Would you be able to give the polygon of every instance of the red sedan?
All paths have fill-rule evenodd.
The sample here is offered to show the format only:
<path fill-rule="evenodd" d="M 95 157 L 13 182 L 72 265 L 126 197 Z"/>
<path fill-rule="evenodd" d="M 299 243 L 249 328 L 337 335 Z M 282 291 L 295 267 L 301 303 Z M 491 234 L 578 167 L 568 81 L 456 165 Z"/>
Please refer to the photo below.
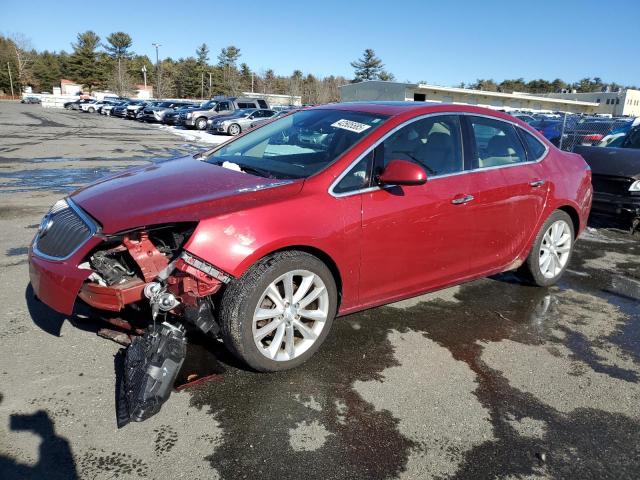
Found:
<path fill-rule="evenodd" d="M 558 150 L 528 125 L 500 112 L 460 105 L 385 102 L 326 105 L 289 114 L 202 154 L 136 168 L 108 177 L 77 191 L 54 206 L 44 218 L 30 250 L 30 277 L 36 296 L 56 310 L 69 315 L 77 298 L 99 310 L 119 311 L 135 303 L 135 311 L 221 336 L 228 348 L 255 370 L 270 371 L 295 367 L 309 358 L 326 338 L 335 315 L 343 315 L 508 270 L 519 270 L 533 283 L 544 287 L 555 283 L 568 265 L 576 238 L 585 226 L 592 200 L 591 171 L 580 156 Z"/>

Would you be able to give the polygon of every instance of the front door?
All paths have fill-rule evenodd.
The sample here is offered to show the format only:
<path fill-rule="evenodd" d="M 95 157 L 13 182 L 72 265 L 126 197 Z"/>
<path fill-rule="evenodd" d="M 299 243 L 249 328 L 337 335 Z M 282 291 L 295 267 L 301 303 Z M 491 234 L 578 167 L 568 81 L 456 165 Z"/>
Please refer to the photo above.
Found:
<path fill-rule="evenodd" d="M 403 186 L 387 187 L 364 193 L 362 199 L 362 246 L 360 286 L 360 304 L 378 304 L 398 298 L 411 296 L 427 290 L 453 283 L 467 274 L 472 243 L 469 239 L 469 229 L 473 222 L 473 212 L 463 197 L 470 188 L 468 175 L 463 174 L 462 140 L 460 118 L 456 115 L 433 115 L 412 122 L 388 137 L 375 151 L 376 170 L 381 171 L 390 160 L 401 159 L 416 162 L 426 169 L 428 177 L 426 184 L 419 186 Z"/>

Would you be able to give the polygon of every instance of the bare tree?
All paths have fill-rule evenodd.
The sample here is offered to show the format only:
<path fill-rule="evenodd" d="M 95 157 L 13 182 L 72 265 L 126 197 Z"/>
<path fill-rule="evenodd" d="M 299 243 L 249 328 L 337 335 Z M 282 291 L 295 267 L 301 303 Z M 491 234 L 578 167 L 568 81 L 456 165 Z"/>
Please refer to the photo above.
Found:
<path fill-rule="evenodd" d="M 18 81 L 22 90 L 30 82 L 31 78 L 30 66 L 33 64 L 33 48 L 30 39 L 21 33 L 15 33 L 10 36 L 16 60 L 16 64 L 18 76 Z"/>

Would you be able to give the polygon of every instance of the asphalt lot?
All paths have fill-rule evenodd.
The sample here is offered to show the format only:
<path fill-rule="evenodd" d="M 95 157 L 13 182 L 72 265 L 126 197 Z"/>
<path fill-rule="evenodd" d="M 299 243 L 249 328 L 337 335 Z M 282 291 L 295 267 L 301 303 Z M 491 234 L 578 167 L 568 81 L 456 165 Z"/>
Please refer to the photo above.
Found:
<path fill-rule="evenodd" d="M 96 336 L 96 322 L 79 312 L 68 318 L 50 310 L 35 300 L 28 285 L 27 247 L 43 214 L 57 199 L 77 185 L 124 166 L 203 148 L 153 126 L 77 112 L 45 110 L 39 106 L 0 103 L 0 299 L 3 309 L 0 337 L 0 479 L 44 478 L 265 478 L 352 479 L 403 478 L 638 478 L 640 474 L 640 236 L 613 229 L 588 229 L 578 243 L 569 270 L 559 285 L 546 289 L 523 285 L 510 273 L 338 319 L 322 350 L 301 368 L 277 374 L 256 374 L 241 368 L 215 344 L 209 348 L 212 369 L 222 373 L 218 379 L 173 395 L 157 417 L 117 430 L 114 407 L 114 357 L 120 346 Z"/>

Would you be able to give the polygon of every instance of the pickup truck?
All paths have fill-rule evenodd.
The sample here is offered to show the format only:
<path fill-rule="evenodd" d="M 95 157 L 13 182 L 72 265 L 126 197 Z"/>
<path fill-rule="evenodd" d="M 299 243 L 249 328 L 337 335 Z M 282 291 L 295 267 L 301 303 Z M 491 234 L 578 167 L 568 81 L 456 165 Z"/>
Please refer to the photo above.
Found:
<path fill-rule="evenodd" d="M 580 154 L 591 168 L 594 193 L 592 212 L 613 216 L 626 224 L 630 223 L 631 233 L 640 229 L 640 126 L 636 126 L 630 130 L 619 148 L 584 146 L 575 146 L 574 153 Z"/>
<path fill-rule="evenodd" d="M 207 102 L 197 109 L 182 113 L 179 118 L 179 124 L 187 128 L 195 128 L 199 130 L 206 130 L 208 121 L 215 117 L 222 115 L 229 115 L 240 109 L 269 109 L 268 103 L 262 99 L 247 97 L 227 97 L 222 99 L 213 99 Z"/>

